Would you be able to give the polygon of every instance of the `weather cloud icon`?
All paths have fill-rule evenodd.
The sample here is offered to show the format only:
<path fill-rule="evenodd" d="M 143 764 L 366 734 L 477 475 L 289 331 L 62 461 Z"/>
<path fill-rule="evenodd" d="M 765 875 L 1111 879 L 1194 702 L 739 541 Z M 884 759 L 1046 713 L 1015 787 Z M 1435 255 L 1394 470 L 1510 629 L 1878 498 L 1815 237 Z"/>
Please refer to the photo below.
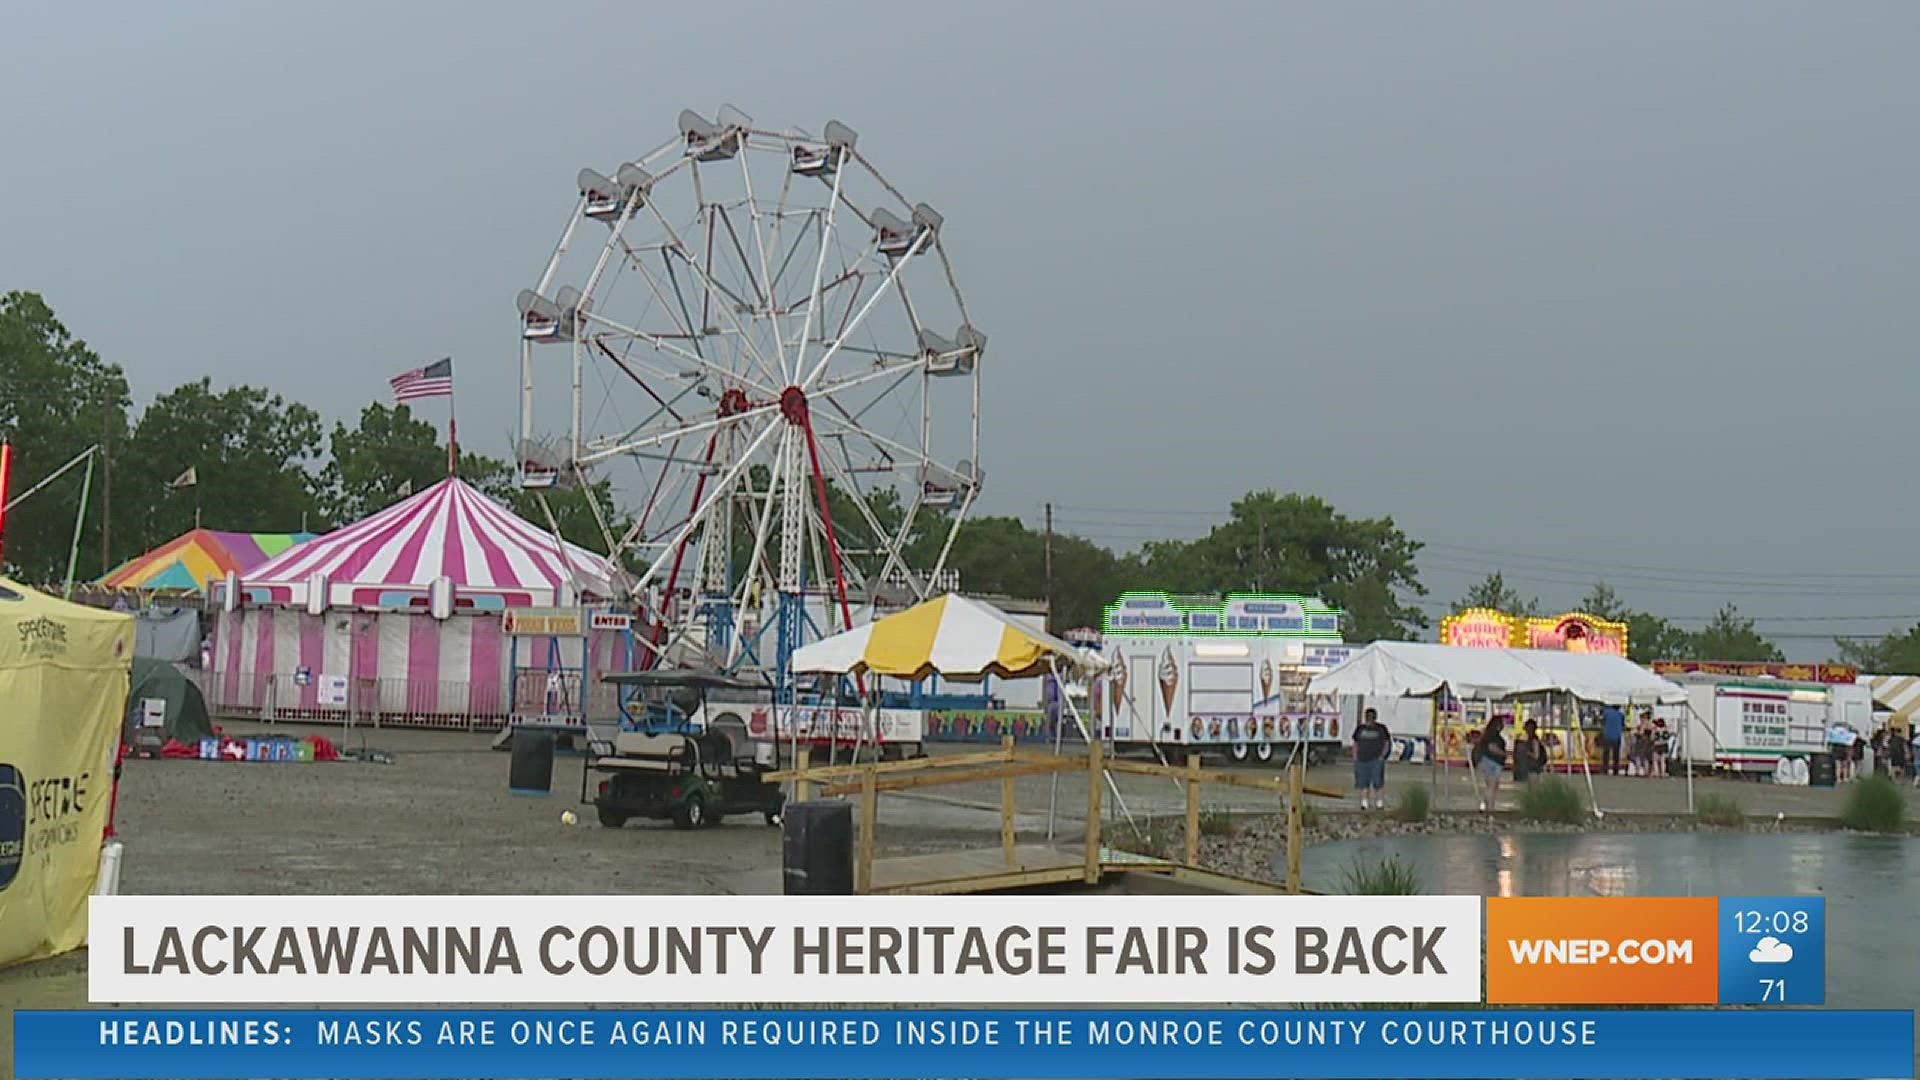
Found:
<path fill-rule="evenodd" d="M 1794 955 L 1792 946 L 1772 936 L 1762 937 L 1749 953 L 1749 960 L 1754 963 L 1765 964 L 1781 964 L 1790 962 Z"/>

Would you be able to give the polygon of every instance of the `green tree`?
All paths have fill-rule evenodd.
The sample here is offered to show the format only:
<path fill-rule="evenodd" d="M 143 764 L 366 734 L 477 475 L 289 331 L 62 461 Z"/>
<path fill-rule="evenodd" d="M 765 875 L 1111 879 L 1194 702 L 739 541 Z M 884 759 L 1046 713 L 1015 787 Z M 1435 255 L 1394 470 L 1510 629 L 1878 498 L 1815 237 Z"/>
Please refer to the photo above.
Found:
<path fill-rule="evenodd" d="M 1692 636 L 1693 659 L 1709 660 L 1750 661 L 1782 661 L 1784 657 L 1780 650 L 1756 631 L 1754 621 L 1740 615 L 1735 605 L 1729 603 L 1721 608 L 1704 628 Z"/>
<path fill-rule="evenodd" d="M 1920 624 L 1903 633 L 1887 635 L 1876 641 L 1863 641 L 1837 638 L 1835 642 L 1840 662 L 1852 665 L 1864 672 L 1879 674 L 1897 674 L 1920 675 Z"/>
<path fill-rule="evenodd" d="M 1618 622 L 1626 621 L 1632 612 L 1611 587 L 1604 582 L 1597 582 L 1580 601 L 1580 610 L 1602 620 Z"/>
<path fill-rule="evenodd" d="M 401 498 L 403 492 L 420 492 L 447 477 L 447 451 L 434 425 L 413 415 L 407 405 L 388 406 L 377 403 L 365 407 L 353 429 L 336 422 L 329 440 L 330 456 L 320 475 L 322 512 L 333 524 L 345 524 L 381 510 Z M 510 467 L 503 461 L 462 449 L 458 475 L 501 501 L 510 501 L 514 494 Z"/>
<path fill-rule="evenodd" d="M 1216 593 L 1257 590 L 1317 595 L 1347 611 L 1347 637 L 1355 642 L 1410 636 L 1428 620 L 1411 601 L 1427 593 L 1418 578 L 1416 559 L 1421 545 L 1407 537 L 1390 518 L 1353 520 L 1315 496 L 1253 492 L 1234 503 L 1229 520 L 1194 542 L 1169 541 L 1146 544 L 1136 568 L 1126 570 L 1149 580 L 1129 582 L 1126 587 L 1147 586 L 1177 592 Z"/>
<path fill-rule="evenodd" d="M 1628 610 L 1623 617 L 1628 626 L 1628 657 L 1637 663 L 1646 664 L 1658 660 L 1672 660 L 1691 659 L 1696 657 L 1694 636 L 1665 619 L 1649 613 Z"/>
<path fill-rule="evenodd" d="M 239 531 L 286 532 L 314 526 L 321 519 L 319 466 L 323 448 L 321 419 L 312 409 L 260 388 L 242 385 L 216 391 L 205 377 L 161 395 L 140 415 L 115 478 L 115 521 L 125 515 L 143 550 L 194 527 L 197 510 L 205 527 Z M 193 486 L 173 486 L 191 468 L 197 481 Z"/>
<path fill-rule="evenodd" d="M 83 341 L 70 333 L 39 294 L 15 291 L 0 295 L 0 438 L 13 443 L 13 492 L 23 492 L 88 448 L 104 442 L 115 456 L 126 435 L 129 389 L 122 369 L 101 360 Z M 14 508 L 6 517 L 5 560 L 22 578 L 40 583 L 64 579 L 84 475 L 78 468 Z M 96 474 L 82 537 L 80 568 L 90 570 L 101 545 L 103 477 Z M 110 563 L 137 549 L 123 540 L 110 555 Z"/>
<path fill-rule="evenodd" d="M 513 511 L 545 532 L 551 532 L 555 524 L 564 539 L 588 550 L 604 554 L 609 550 L 608 533 L 617 544 L 627 532 L 631 519 L 617 504 L 611 480 L 603 478 L 591 483 L 592 500 L 588 495 L 589 488 L 566 486 L 544 489 L 516 489 L 504 500 Z M 497 498 L 498 486 L 476 482 L 475 486 L 486 492 L 491 486 Z M 632 556 L 630 551 L 623 554 L 623 561 Z"/>
<path fill-rule="evenodd" d="M 1454 606 L 1455 612 L 1476 608 L 1485 608 L 1513 615 L 1528 616 L 1537 614 L 1538 602 L 1534 599 L 1523 599 L 1518 592 L 1507 585 L 1501 572 L 1495 571 L 1469 589 Z"/>
<path fill-rule="evenodd" d="M 955 540 L 946 565 L 958 573 L 964 591 L 1031 599 L 1045 596 L 1044 534 L 1031 530 L 1017 517 L 985 516 L 971 517 L 964 522 Z M 930 562 L 916 569 L 929 569 Z"/>

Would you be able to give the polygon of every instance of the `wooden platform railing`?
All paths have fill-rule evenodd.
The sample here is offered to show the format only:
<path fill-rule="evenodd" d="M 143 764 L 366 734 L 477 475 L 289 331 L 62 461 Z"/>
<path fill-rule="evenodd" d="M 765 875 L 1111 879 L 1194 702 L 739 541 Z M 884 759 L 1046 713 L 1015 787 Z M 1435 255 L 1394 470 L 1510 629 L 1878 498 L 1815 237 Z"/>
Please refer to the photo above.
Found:
<path fill-rule="evenodd" d="M 795 784 L 795 801 L 810 801 L 817 783 L 824 798 L 858 794 L 860 823 L 855 866 L 855 890 L 861 894 L 871 891 L 879 794 L 954 784 L 1000 781 L 1001 844 L 1008 873 L 1018 873 L 1015 781 L 1022 777 L 1085 771 L 1088 779 L 1083 880 L 1087 884 L 1098 884 L 1102 874 L 1102 807 L 1107 774 L 1116 773 L 1171 778 L 1183 784 L 1185 795 L 1185 867 L 1198 867 L 1202 784 L 1214 784 L 1274 791 L 1286 795 L 1288 846 L 1288 892 L 1301 892 L 1301 851 L 1304 845 L 1302 807 L 1305 796 L 1340 798 L 1344 793 L 1304 784 L 1304 762 L 1290 765 L 1284 778 L 1204 768 L 1199 752 L 1190 752 L 1185 767 L 1108 758 L 1100 741 L 1090 742 L 1086 756 L 1066 755 L 1018 747 L 1012 736 L 1005 736 L 999 749 L 889 762 L 812 766 L 808 746 L 800 746 L 793 768 L 765 774 L 768 781 Z"/>

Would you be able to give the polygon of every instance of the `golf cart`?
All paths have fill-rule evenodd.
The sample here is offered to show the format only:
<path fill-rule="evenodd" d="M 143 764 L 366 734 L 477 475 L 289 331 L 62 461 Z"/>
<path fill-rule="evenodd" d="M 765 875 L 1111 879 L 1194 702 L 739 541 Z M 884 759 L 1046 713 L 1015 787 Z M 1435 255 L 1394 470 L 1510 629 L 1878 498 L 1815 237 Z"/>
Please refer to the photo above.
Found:
<path fill-rule="evenodd" d="M 605 679 L 621 691 L 622 728 L 611 740 L 591 739 L 586 774 L 601 777 L 592 801 L 603 826 L 617 829 L 634 817 L 672 821 L 682 829 L 716 824 L 729 815 L 759 814 L 770 824 L 778 824 L 785 793 L 761 776 L 778 768 L 778 744 L 751 742 L 745 723 L 728 704 L 750 704 L 771 691 L 765 685 L 687 669 L 610 674 Z"/>
<path fill-rule="evenodd" d="M 772 766 L 734 756 L 732 743 L 723 733 L 666 733 L 622 732 L 614 738 L 612 755 L 595 758 L 589 767 L 602 777 L 593 801 L 602 826 L 620 828 L 632 817 L 671 821 L 679 828 L 692 829 L 720 823 L 726 816 L 759 813 L 769 825 L 778 825 L 785 796 L 779 785 L 761 779 Z"/>

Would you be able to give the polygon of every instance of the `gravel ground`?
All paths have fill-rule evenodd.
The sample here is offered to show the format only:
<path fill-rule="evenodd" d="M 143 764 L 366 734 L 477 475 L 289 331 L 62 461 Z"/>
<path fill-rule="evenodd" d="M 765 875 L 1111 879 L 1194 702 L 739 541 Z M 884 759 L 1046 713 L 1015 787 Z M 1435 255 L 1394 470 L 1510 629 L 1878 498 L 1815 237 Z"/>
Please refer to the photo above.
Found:
<path fill-rule="evenodd" d="M 507 755 L 492 751 L 485 735 L 375 730 L 345 738 L 347 748 L 387 750 L 393 763 L 237 764 L 134 760 L 124 770 L 118 823 L 127 851 L 121 891 L 132 894 L 575 894 L 713 893 L 738 871 L 778 865 L 780 833 L 755 818 L 697 832 L 682 832 L 662 823 L 634 823 L 621 830 L 601 829 L 587 812 L 574 828 L 559 823 L 561 811 L 577 807 L 582 765 L 579 757 L 559 757 L 551 798 L 513 797 L 506 788 Z M 881 854 L 997 845 L 999 785 L 991 782 L 884 796 L 877 846 Z M 1233 836 L 1205 838 L 1203 861 L 1218 870 L 1267 878 L 1285 839 L 1278 798 L 1256 789 L 1208 787 L 1203 802 L 1237 818 Z M 1689 828 L 1684 781 L 1594 777 L 1607 829 Z M 0 1008 L 77 1006 L 85 1004 L 84 954 L 0 972 Z M 1352 800 L 1318 801 L 1312 840 L 1346 839 L 1390 830 L 1541 829 L 1444 812 L 1422 826 L 1402 826 L 1377 813 L 1362 816 Z M 1695 791 L 1733 793 L 1751 815 L 1789 814 L 1788 828 L 1808 828 L 1791 818 L 1837 814 L 1843 792 L 1702 779 Z M 1016 782 L 1023 841 L 1044 837 L 1050 796 L 1057 801 L 1056 833 L 1069 842 L 1082 826 L 1066 809 L 1085 806 L 1085 777 L 1072 773 L 1059 778 L 1029 777 Z M 1182 814 L 1185 797 L 1179 785 L 1156 777 L 1118 776 L 1121 799 L 1135 817 Z M 1465 774 L 1398 765 L 1389 777 L 1389 794 L 1409 783 L 1429 783 L 1436 792 L 1435 810 L 1470 810 L 1477 798 Z M 1309 783 L 1345 791 L 1349 771 L 1333 765 L 1313 771 Z M 11 1024 L 0 1030 L 0 1061 L 10 1060 Z M 302 734 L 318 729 L 282 728 L 277 734 Z"/>

